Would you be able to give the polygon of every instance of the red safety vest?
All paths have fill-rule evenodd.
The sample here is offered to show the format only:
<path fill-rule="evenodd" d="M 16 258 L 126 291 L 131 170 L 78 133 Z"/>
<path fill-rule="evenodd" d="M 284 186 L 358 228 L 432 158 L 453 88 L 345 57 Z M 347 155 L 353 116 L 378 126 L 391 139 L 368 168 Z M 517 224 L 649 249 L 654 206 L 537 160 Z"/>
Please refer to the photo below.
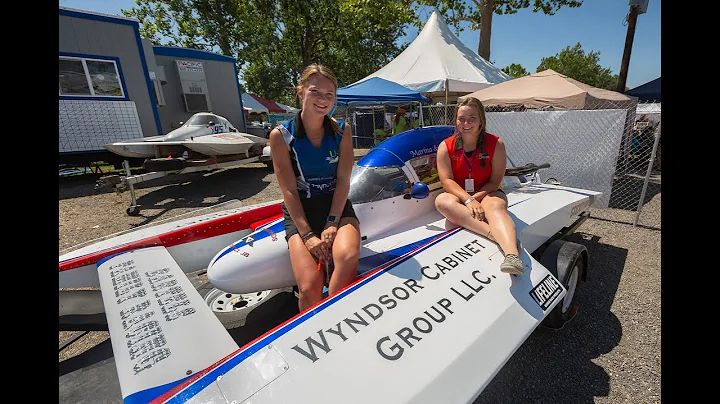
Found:
<path fill-rule="evenodd" d="M 474 192 L 477 192 L 489 180 L 492 173 L 492 160 L 499 137 L 490 133 L 486 133 L 486 137 L 484 150 L 480 151 L 477 147 L 470 158 L 466 157 L 463 146 L 456 149 L 456 143 L 458 135 L 452 135 L 444 140 L 450 157 L 453 176 L 455 181 L 464 189 L 466 179 L 470 178 L 471 174 L 474 181 Z M 480 162 L 481 158 L 486 163 L 484 168 Z"/>

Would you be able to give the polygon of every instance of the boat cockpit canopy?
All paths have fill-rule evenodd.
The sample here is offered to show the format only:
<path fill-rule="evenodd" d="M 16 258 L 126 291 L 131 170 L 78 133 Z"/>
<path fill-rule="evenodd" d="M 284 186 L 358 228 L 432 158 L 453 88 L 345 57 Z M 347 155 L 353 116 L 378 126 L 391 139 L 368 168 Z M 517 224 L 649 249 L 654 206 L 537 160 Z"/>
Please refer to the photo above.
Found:
<path fill-rule="evenodd" d="M 213 115 L 207 114 L 196 114 L 189 118 L 185 125 L 188 126 L 207 126 L 211 121 L 217 124 L 220 123 L 218 117 Z"/>
<path fill-rule="evenodd" d="M 372 167 L 354 165 L 352 171 L 350 181 L 350 189 L 348 197 L 355 204 L 370 202 L 395 197 L 409 192 L 412 185 L 405 173 L 399 166 L 388 166 Z"/>

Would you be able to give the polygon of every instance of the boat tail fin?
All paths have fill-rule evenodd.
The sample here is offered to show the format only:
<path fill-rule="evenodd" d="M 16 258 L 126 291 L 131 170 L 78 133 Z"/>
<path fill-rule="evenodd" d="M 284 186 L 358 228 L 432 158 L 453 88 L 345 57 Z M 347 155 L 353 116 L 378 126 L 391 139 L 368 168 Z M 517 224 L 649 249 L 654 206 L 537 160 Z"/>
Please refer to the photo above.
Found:
<path fill-rule="evenodd" d="M 238 346 L 205 302 L 164 246 L 156 246 L 127 251 L 104 259 L 98 262 L 100 285 L 123 399 L 125 403 L 143 403 L 171 397 L 175 387 L 188 382 L 204 373 L 216 363 L 237 350 Z"/>

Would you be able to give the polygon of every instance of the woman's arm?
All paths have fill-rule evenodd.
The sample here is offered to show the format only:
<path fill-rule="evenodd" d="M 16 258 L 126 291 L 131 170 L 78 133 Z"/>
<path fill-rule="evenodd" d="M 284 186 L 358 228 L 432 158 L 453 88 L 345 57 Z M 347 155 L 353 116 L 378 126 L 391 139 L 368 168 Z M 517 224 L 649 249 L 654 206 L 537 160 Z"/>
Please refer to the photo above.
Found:
<path fill-rule="evenodd" d="M 330 248 L 334 242 L 342 213 L 348 197 L 350 184 L 350 177 L 354 160 L 354 156 L 352 142 L 352 134 L 350 125 L 346 124 L 339 148 L 338 164 L 336 174 L 336 187 L 333 196 L 332 202 L 328 216 L 334 216 L 335 220 L 332 222 L 326 221 L 322 235 L 322 239 Z"/>
<path fill-rule="evenodd" d="M 339 157 L 337 171 L 337 177 L 336 188 L 334 192 L 333 199 L 329 215 L 337 217 L 338 221 L 343 210 L 349 193 L 350 183 L 350 177 L 354 161 L 354 155 L 352 143 L 352 132 L 349 124 L 346 123 L 341 141 L 339 147 Z"/>
<path fill-rule="evenodd" d="M 288 152 L 288 147 L 284 140 L 280 131 L 276 128 L 270 132 L 269 137 L 274 169 L 283 197 L 286 207 L 298 231 L 301 236 L 311 231 L 302 206 L 299 197 L 296 180 Z"/>
<path fill-rule="evenodd" d="M 491 160 L 492 168 L 492 172 L 489 179 L 473 197 L 480 202 L 486 195 L 499 189 L 505 174 L 506 166 L 506 152 L 504 142 L 500 139 L 498 139 L 492 161 Z"/>
<path fill-rule="evenodd" d="M 436 161 L 438 173 L 441 183 L 445 191 L 454 195 L 463 203 L 469 199 L 471 195 L 461 186 L 454 180 L 451 163 L 448 150 L 445 142 L 443 140 L 438 147 Z"/>

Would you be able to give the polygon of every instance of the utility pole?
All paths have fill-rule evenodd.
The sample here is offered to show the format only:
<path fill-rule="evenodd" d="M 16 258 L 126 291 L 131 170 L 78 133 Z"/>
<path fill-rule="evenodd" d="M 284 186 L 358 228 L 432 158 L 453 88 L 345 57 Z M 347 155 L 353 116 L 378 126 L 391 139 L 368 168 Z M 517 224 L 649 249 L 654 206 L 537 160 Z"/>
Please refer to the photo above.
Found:
<path fill-rule="evenodd" d="M 628 17 L 628 27 L 626 36 L 625 45 L 617 87 L 616 91 L 621 93 L 625 92 L 626 83 L 629 64 L 632 47 L 639 8 L 638 2 L 630 0 L 630 9 Z M 647 2 L 645 2 L 645 9 L 647 6 Z"/>

